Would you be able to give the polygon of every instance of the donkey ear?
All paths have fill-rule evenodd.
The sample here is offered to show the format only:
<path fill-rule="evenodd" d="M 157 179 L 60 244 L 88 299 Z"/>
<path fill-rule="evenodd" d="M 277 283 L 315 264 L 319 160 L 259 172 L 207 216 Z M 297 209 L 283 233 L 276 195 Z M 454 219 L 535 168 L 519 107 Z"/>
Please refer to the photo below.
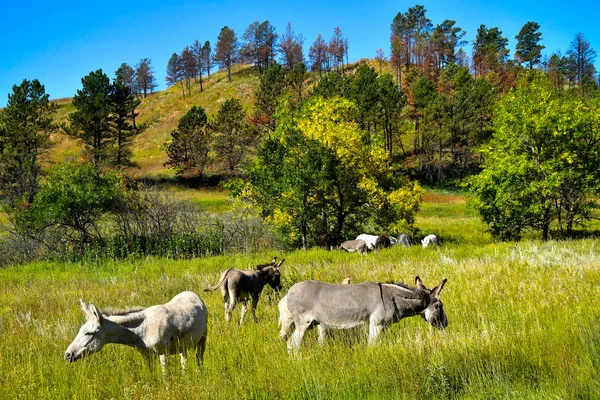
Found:
<path fill-rule="evenodd" d="M 286 259 L 282 259 L 275 267 L 278 269 L 280 268 L 282 264 L 285 260 Z"/>
<path fill-rule="evenodd" d="M 442 282 L 431 291 L 431 296 L 435 297 L 439 297 L 440 293 L 442 290 L 447 281 L 447 279 L 444 279 Z"/>
<path fill-rule="evenodd" d="M 94 315 L 92 310 L 91 307 L 80 298 L 79 300 L 80 304 L 80 306 L 82 310 L 88 319 L 94 318 Z"/>
<path fill-rule="evenodd" d="M 102 323 L 103 319 L 101 312 L 92 302 L 91 304 L 90 302 L 89 307 L 94 318 L 100 323 Z"/>
<path fill-rule="evenodd" d="M 275 257 L 271 260 L 270 264 L 274 264 L 272 265 L 276 264 L 277 258 L 278 257 Z"/>
<path fill-rule="evenodd" d="M 426 289 L 426 288 L 419 276 L 416 276 L 415 281 L 416 287 L 420 289 Z"/>

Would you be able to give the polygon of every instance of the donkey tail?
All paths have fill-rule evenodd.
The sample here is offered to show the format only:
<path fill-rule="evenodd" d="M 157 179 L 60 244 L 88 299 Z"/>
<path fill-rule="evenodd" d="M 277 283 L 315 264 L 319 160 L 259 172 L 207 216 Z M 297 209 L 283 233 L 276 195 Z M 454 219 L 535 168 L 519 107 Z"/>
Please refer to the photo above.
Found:
<path fill-rule="evenodd" d="M 233 268 L 230 268 L 224 272 L 221 276 L 221 279 L 218 284 L 212 287 L 205 288 L 204 291 L 205 292 L 213 291 L 221 287 L 225 281 L 226 278 L 228 274 Z"/>

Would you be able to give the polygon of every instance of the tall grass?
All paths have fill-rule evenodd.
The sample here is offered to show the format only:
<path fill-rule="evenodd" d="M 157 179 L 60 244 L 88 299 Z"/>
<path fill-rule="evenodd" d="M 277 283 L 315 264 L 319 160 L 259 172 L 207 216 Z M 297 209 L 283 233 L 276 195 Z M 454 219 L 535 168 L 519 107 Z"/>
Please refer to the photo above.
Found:
<path fill-rule="evenodd" d="M 287 398 L 291 399 L 382 398 L 432 399 L 455 398 L 483 399 L 498 398 L 600 398 L 600 306 L 597 301 L 600 285 L 600 250 L 597 240 L 549 242 L 494 243 L 457 194 L 430 194 L 416 221 L 421 234 L 435 233 L 442 239 L 440 247 L 424 249 L 417 245 L 408 248 L 394 247 L 363 256 L 319 249 L 282 254 L 274 250 L 253 254 L 233 254 L 183 260 L 150 257 L 117 261 L 94 257 L 82 262 L 39 262 L 0 270 L 0 398 L 71 399 L 104 399 Z M 352 332 L 337 333 L 321 347 L 317 345 L 315 331 L 308 334 L 297 358 L 288 356 L 285 343 L 278 339 L 277 302 L 295 282 L 311 278 L 336 283 L 349 276 L 353 282 L 370 281 L 413 283 L 417 274 L 431 287 L 448 278 L 442 297 L 450 324 L 445 331 L 436 331 L 418 317 L 406 319 L 391 327 L 376 346 L 368 347 L 366 327 Z M 164 303 L 182 290 L 192 290 L 201 295 L 209 310 L 209 336 L 204 366 L 198 369 L 191 356 L 185 377 L 180 374 L 178 357 L 170 357 L 166 385 L 158 366 L 150 370 L 135 349 L 111 344 L 88 358 L 69 365 L 62 359 L 65 350 L 84 320 L 77 298 L 93 302 L 100 307 L 122 308 Z M 243 325 L 225 323 L 222 302 L 219 292 L 203 293 L 202 289 L 217 282 L 220 272 L 230 267 L 248 269 L 275 256 L 284 257 L 282 293 L 275 293 L 267 286 L 258 306 L 258 325 L 247 318 Z M 238 306 L 233 319 L 240 318 Z"/>
<path fill-rule="evenodd" d="M 440 398 L 597 398 L 600 394 L 598 371 L 600 364 L 600 307 L 597 301 L 600 282 L 598 242 L 592 240 L 569 242 L 469 245 L 448 243 L 438 248 L 398 247 L 363 256 L 322 250 L 298 251 L 287 254 L 268 252 L 255 255 L 220 256 L 193 260 L 169 260 L 153 258 L 120 262 L 102 261 L 94 263 L 40 263 L 0 270 L 0 398 Z M 298 357 L 288 357 L 285 344 L 278 339 L 277 303 L 281 295 L 266 289 L 258 308 L 259 323 L 225 324 L 219 293 L 202 293 L 203 288 L 217 281 L 219 272 L 229 267 L 248 268 L 275 255 L 284 257 L 284 293 L 296 281 L 313 278 L 336 283 L 348 275 L 355 282 L 366 280 L 412 282 L 417 274 L 431 287 L 445 277 L 449 279 L 442 296 L 450 324 L 444 332 L 434 330 L 419 318 L 406 319 L 389 329 L 377 346 L 367 347 L 365 330 L 349 335 L 340 334 L 320 348 L 316 343 L 314 331 L 309 334 Z M 84 319 L 76 301 L 80 297 L 101 307 L 146 306 L 164 302 L 183 289 L 199 292 L 209 308 L 209 338 L 204 368 L 197 369 L 191 356 L 186 377 L 181 377 L 177 357 L 171 357 L 166 391 L 159 369 L 149 370 L 140 355 L 130 348 L 112 345 L 82 361 L 68 365 L 62 355 Z"/>

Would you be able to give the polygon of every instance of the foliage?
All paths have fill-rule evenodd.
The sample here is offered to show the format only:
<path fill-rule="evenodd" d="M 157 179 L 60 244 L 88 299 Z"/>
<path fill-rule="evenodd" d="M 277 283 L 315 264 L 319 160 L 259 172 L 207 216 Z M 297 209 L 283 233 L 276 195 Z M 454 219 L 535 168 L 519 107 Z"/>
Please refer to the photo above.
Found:
<path fill-rule="evenodd" d="M 153 93 L 154 89 L 158 86 L 156 80 L 150 58 L 143 58 L 136 66 L 136 70 L 135 75 L 138 94 L 143 94 L 143 97 L 146 99 L 148 92 Z"/>
<path fill-rule="evenodd" d="M 209 155 L 211 140 L 211 135 L 206 114 L 202 107 L 193 106 L 180 120 L 176 129 L 171 132 L 171 140 L 166 146 L 169 159 L 166 164 L 173 166 L 176 170 L 178 175 L 201 175 L 209 161 Z"/>
<path fill-rule="evenodd" d="M 0 198 L 2 203 L 10 208 L 16 207 L 22 203 L 26 204 L 32 201 L 38 189 L 42 171 L 42 163 L 45 159 L 45 151 L 51 146 L 50 135 L 56 131 L 58 127 L 53 121 L 53 115 L 57 109 L 56 105 L 49 102 L 49 96 L 45 91 L 45 87 L 37 80 L 23 80 L 20 85 L 14 85 L 12 89 L 13 93 L 9 94 L 7 106 L 0 111 Z"/>
<path fill-rule="evenodd" d="M 253 197 L 263 210 L 264 214 L 285 234 L 290 242 L 302 246 L 318 243 L 322 235 L 331 234 L 335 237 L 345 237 L 370 224 L 379 229 L 395 232 L 414 223 L 414 214 L 418 209 L 421 192 L 420 187 L 401 178 L 396 178 L 388 163 L 386 155 L 380 148 L 369 146 L 365 133 L 352 121 L 357 115 L 357 107 L 351 102 L 341 98 L 325 99 L 317 97 L 308 101 L 297 116 L 289 109 L 280 109 L 278 130 L 259 147 L 257 160 L 250 170 Z"/>
<path fill-rule="evenodd" d="M 473 203 L 489 226 L 492 233 L 502 238 L 519 238 L 524 231 L 531 230 L 542 231 L 543 239 L 548 239 L 551 226 L 555 222 L 565 236 L 571 236 L 575 225 L 590 218 L 590 209 L 596 205 L 592 198 L 598 194 L 599 186 L 597 162 L 600 151 L 600 118 L 596 101 L 578 97 L 557 90 L 545 75 L 535 73 L 522 79 L 516 91 L 505 96 L 499 103 L 494 123 L 496 131 L 490 143 L 481 149 L 485 159 L 482 172 L 467 181 L 474 195 Z"/>
<path fill-rule="evenodd" d="M 228 81 L 231 82 L 231 67 L 238 62 L 239 54 L 239 43 L 235 32 L 227 26 L 224 26 L 219 33 L 213 58 L 214 63 L 219 64 L 221 68 L 227 70 L 228 77 Z"/>
<path fill-rule="evenodd" d="M 217 112 L 216 116 L 211 120 L 210 127 L 214 134 L 214 141 L 213 146 L 217 159 L 222 160 L 227 170 L 231 175 L 235 175 L 247 156 L 249 151 L 249 146 L 253 143 L 250 127 L 246 121 L 246 114 L 239 100 L 233 98 L 225 101 Z"/>
<path fill-rule="evenodd" d="M 111 174 L 101 175 L 93 164 L 85 164 L 81 166 L 66 164 L 52 168 L 48 176 L 48 180 L 40 188 L 29 207 L 21 209 L 16 215 L 16 225 L 22 234 L 33 234 L 42 240 L 47 231 L 51 231 L 67 246 L 73 244 L 80 250 L 94 241 L 103 241 L 99 225 L 101 219 L 114 209 L 121 195 L 118 176 Z"/>
<path fill-rule="evenodd" d="M 541 51 L 546 47 L 537 43 L 541 41 L 542 32 L 539 32 L 540 26 L 537 22 L 529 21 L 524 25 L 516 36 L 517 42 L 515 54 L 515 58 L 522 64 L 527 63 L 530 70 L 536 65 L 540 63 L 542 55 Z"/>

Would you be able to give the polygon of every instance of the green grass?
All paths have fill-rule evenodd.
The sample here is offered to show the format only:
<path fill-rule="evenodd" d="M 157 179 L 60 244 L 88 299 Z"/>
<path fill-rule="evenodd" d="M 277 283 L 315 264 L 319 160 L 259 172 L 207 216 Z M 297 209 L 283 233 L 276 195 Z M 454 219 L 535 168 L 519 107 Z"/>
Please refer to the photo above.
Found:
<path fill-rule="evenodd" d="M 45 262 L 0 269 L 0 398 L 162 399 L 213 398 L 374 398 L 458 398 L 479 399 L 502 398 L 598 398 L 600 394 L 600 307 L 597 302 L 600 279 L 600 254 L 597 240 L 550 242 L 493 243 L 483 232 L 480 224 L 457 196 L 443 200 L 434 192 L 417 217 L 420 231 L 438 233 L 443 242 L 439 248 L 396 247 L 363 256 L 319 249 L 281 254 L 273 251 L 252 255 L 232 255 L 190 260 L 173 260 L 154 258 L 69 264 Z M 249 317 L 243 325 L 226 324 L 219 292 L 204 293 L 201 289 L 216 282 L 220 271 L 232 266 L 245 269 L 276 256 L 287 258 L 283 266 L 283 294 L 295 282 L 313 278 L 336 283 L 349 276 L 354 281 L 400 281 L 412 283 L 417 274 L 431 287 L 448 278 L 442 297 L 450 323 L 445 332 L 434 330 L 418 317 L 405 319 L 387 331 L 377 346 L 367 347 L 365 330 L 339 335 L 319 348 L 314 331 L 309 334 L 298 357 L 289 357 L 284 343 L 278 339 L 277 303 L 281 296 L 266 288 L 258 309 L 259 324 L 254 324 Z M 146 306 L 165 302 L 181 290 L 192 290 L 200 294 L 209 308 L 209 336 L 204 368 L 198 370 L 191 356 L 186 377 L 180 376 L 178 357 L 170 357 L 168 387 L 166 391 L 158 365 L 151 372 L 135 350 L 110 344 L 99 353 L 70 365 L 63 360 L 64 351 L 85 319 L 78 305 L 78 297 L 104 307 Z M 221 194 L 202 193 L 206 202 L 219 201 Z M 180 191 L 176 195 L 195 199 L 194 192 Z M 239 306 L 233 317 L 239 318 Z"/>

